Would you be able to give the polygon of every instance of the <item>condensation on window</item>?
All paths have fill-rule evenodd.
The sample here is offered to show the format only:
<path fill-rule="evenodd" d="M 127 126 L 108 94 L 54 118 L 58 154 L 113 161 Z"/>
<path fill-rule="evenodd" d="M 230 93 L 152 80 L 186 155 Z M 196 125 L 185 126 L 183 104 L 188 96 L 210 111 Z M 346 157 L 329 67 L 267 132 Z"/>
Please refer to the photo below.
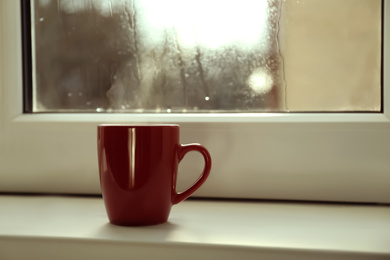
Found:
<path fill-rule="evenodd" d="M 32 4 L 33 112 L 247 112 L 326 111 L 380 111 L 381 0 L 244 0 L 240 1 L 220 0 L 54 0 L 33 0 Z"/>

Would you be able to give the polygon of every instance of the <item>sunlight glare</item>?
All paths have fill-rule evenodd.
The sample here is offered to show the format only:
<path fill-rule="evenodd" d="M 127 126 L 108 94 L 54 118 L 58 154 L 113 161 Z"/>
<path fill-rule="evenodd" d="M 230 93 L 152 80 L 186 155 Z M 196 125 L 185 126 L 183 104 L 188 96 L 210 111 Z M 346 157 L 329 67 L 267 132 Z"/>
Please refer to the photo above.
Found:
<path fill-rule="evenodd" d="M 250 0 L 236 1 L 224 0 L 189 0 L 185 1 L 179 0 L 146 0 L 137 2 L 137 8 L 143 16 L 140 20 L 144 22 L 143 26 L 148 27 L 151 43 L 156 44 L 164 31 L 173 30 L 181 46 L 190 47 L 198 45 L 211 49 L 215 49 L 221 47 L 231 44 L 239 44 L 244 47 L 250 47 L 263 41 L 267 38 L 268 1 Z"/>

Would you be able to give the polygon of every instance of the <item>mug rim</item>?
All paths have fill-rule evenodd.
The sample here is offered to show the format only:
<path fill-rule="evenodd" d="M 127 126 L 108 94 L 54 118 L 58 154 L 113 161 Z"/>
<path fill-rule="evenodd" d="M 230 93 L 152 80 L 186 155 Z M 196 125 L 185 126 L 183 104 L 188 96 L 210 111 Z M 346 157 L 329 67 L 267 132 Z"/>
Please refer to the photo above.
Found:
<path fill-rule="evenodd" d="M 133 127 L 179 127 L 179 125 L 177 124 L 138 124 L 114 123 L 104 123 L 98 125 L 99 128 L 106 127 L 128 127 L 126 128 Z"/>

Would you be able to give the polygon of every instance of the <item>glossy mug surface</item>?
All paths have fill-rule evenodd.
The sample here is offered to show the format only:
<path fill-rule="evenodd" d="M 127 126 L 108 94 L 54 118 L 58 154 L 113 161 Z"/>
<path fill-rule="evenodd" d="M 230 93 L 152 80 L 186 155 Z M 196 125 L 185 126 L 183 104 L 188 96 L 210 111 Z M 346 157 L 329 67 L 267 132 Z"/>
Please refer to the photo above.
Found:
<path fill-rule="evenodd" d="M 104 201 L 109 221 L 113 224 L 127 226 L 152 225 L 166 222 L 169 216 L 172 205 L 176 204 L 187 198 L 203 184 L 209 175 L 211 167 L 211 158 L 208 150 L 199 144 L 192 144 L 182 145 L 179 141 L 179 135 L 180 129 L 178 125 L 98 125 L 98 153 L 100 182 Z M 178 164 L 189 151 L 196 151 L 202 154 L 205 161 L 204 169 L 197 181 L 185 191 L 180 193 L 176 192 L 176 184 Z"/>

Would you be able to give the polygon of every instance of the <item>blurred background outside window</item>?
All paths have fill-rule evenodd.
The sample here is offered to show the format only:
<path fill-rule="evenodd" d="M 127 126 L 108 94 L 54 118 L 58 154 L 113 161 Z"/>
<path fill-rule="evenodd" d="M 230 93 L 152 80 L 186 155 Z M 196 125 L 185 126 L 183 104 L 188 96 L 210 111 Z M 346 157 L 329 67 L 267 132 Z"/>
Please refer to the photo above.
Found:
<path fill-rule="evenodd" d="M 244 0 L 240 1 L 218 0 L 31 0 L 32 70 L 32 112 L 158 112 L 162 113 L 203 112 L 355 112 L 381 112 L 381 82 L 382 0 Z"/>

